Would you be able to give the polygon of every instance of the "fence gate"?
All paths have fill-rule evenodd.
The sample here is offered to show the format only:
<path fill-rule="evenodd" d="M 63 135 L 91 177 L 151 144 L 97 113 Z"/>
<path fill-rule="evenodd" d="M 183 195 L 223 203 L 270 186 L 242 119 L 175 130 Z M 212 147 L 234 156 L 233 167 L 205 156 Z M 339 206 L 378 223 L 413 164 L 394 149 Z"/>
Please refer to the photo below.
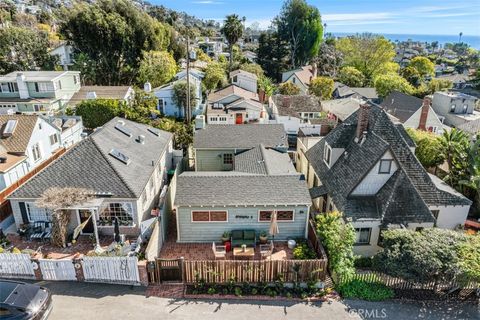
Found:
<path fill-rule="evenodd" d="M 69 259 L 61 260 L 40 259 L 39 262 L 42 274 L 44 280 L 75 281 L 77 280 L 74 266 L 73 261 Z"/>
<path fill-rule="evenodd" d="M 121 284 L 140 285 L 140 281 L 138 269 L 138 261 L 137 257 L 83 257 L 83 270 L 85 281 L 94 282 Z"/>
<path fill-rule="evenodd" d="M 157 282 L 183 282 L 183 259 L 156 259 L 157 278 Z"/>
<path fill-rule="evenodd" d="M 33 265 L 28 254 L 0 253 L 0 277 L 15 278 L 24 278 L 28 279 L 35 278 L 35 274 L 34 272 Z"/>

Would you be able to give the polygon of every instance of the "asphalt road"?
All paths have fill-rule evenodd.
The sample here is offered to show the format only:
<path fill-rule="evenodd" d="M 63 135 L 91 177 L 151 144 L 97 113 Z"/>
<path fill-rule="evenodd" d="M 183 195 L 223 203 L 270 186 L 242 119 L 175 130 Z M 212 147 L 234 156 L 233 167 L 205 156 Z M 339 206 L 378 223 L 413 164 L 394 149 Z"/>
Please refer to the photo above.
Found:
<path fill-rule="evenodd" d="M 144 319 L 179 319 L 212 320 L 260 319 L 264 320 L 293 319 L 337 320 L 342 319 L 420 319 L 424 320 L 451 319 L 480 319 L 480 307 L 471 304 L 421 303 L 406 303 L 397 301 L 381 302 L 368 302 L 355 300 L 339 302 L 309 304 L 304 303 L 275 302 L 230 300 L 218 301 L 156 298 L 156 297 L 145 298 L 145 288 L 126 286 L 80 283 L 56 282 L 36 282 L 48 288 L 53 292 L 53 310 L 48 320 L 60 320 L 93 319 L 97 320 Z"/>

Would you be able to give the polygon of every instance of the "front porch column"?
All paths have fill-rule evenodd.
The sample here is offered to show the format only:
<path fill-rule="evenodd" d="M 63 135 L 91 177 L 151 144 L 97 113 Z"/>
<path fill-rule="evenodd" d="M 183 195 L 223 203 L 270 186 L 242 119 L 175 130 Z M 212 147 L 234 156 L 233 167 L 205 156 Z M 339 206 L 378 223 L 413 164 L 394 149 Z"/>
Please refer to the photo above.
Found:
<path fill-rule="evenodd" d="M 96 209 L 90 209 L 90 211 L 92 215 L 94 231 L 94 233 L 96 241 L 96 247 L 100 247 L 100 243 L 99 239 L 97 223 L 96 219 L 96 215 L 95 213 Z"/>

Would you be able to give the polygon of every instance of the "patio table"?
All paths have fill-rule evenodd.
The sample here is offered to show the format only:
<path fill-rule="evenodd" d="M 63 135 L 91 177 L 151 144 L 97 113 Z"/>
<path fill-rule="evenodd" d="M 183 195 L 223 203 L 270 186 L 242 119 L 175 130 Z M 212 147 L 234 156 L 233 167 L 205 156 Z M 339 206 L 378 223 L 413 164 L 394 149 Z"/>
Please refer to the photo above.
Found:
<path fill-rule="evenodd" d="M 245 248 L 245 252 L 242 248 L 235 247 L 237 248 L 233 248 L 233 253 L 234 259 L 235 261 L 236 257 L 247 258 L 252 258 L 253 261 L 255 253 L 255 252 L 253 247 L 249 247 Z"/>

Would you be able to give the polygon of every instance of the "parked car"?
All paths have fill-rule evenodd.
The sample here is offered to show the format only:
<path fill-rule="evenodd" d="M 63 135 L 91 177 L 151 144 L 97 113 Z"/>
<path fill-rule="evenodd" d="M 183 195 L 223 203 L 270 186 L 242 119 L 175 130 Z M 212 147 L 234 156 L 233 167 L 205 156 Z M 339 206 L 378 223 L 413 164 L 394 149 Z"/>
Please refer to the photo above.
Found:
<path fill-rule="evenodd" d="M 51 294 L 49 290 L 43 287 L 36 285 L 21 282 L 2 280 L 0 280 L 0 318 L 6 320 L 43 320 L 48 318 L 52 308 L 52 303 Z"/>

